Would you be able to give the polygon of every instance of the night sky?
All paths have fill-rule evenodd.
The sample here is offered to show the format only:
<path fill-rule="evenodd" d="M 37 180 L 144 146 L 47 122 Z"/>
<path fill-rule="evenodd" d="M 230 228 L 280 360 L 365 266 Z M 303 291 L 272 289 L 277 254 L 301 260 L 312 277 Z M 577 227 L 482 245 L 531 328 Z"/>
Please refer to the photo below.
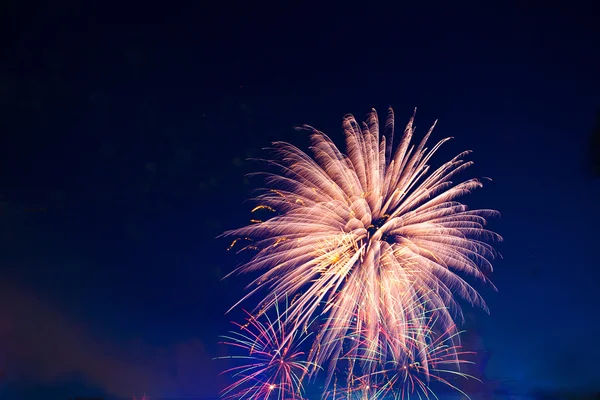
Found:
<path fill-rule="evenodd" d="M 266 155 L 261 150 L 275 140 L 286 140 L 306 150 L 307 134 L 293 127 L 306 123 L 323 130 L 342 146 L 341 120 L 347 112 L 361 118 L 373 107 L 384 113 L 389 104 L 395 108 L 398 124 L 403 125 L 417 106 L 417 136 L 439 118 L 432 140 L 455 136 L 432 162 L 437 164 L 465 149 L 475 150 L 469 176 L 491 177 L 494 181 L 464 200 L 472 207 L 497 208 L 503 215 L 489 225 L 504 237 L 492 279 L 499 291 L 480 286 L 492 313 L 469 309 L 466 327 L 472 332 L 471 345 L 489 360 L 481 367 L 487 381 L 516 392 L 599 390 L 600 328 L 597 309 L 599 269 L 598 257 L 600 182 L 590 146 L 600 143 L 592 134 L 600 101 L 598 17 L 591 8 L 531 2 L 494 5 L 443 3 L 389 7 L 365 5 L 335 9 L 295 4 L 266 9 L 253 5 L 202 6 L 124 2 L 93 7 L 79 2 L 3 2 L 0 74 L 0 397 L 4 399 L 62 399 L 89 394 L 121 399 L 146 394 L 153 398 L 213 398 L 227 384 L 214 357 L 223 352 L 216 342 L 240 313 L 223 314 L 240 296 L 250 276 L 220 280 L 243 259 L 225 250 L 230 243 L 216 238 L 222 231 L 248 223 L 251 206 L 246 200 L 261 182 L 244 176 L 262 167 L 246 159 Z"/>

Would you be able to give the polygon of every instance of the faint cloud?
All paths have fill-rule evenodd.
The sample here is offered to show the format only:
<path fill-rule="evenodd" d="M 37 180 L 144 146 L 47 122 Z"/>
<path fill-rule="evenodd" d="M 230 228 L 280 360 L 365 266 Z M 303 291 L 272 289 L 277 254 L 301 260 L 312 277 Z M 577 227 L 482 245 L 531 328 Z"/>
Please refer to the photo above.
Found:
<path fill-rule="evenodd" d="M 195 340 L 163 347 L 152 346 L 140 339 L 123 346 L 108 338 L 98 338 L 83 325 L 63 314 L 47 300 L 26 289 L 2 283 L 0 287 L 0 329 L 0 357 L 6 382 L 29 382 L 39 385 L 57 385 L 74 376 L 78 376 L 88 385 L 100 388 L 110 394 L 130 398 L 145 392 L 150 398 L 171 396 L 215 396 L 222 385 L 211 356 L 201 341 Z"/>

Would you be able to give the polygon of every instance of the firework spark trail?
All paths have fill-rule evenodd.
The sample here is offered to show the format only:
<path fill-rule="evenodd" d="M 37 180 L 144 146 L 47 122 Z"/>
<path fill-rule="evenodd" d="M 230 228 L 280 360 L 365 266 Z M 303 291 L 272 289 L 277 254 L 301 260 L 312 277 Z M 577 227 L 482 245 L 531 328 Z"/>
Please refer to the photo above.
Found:
<path fill-rule="evenodd" d="M 332 337 L 347 338 L 360 335 L 371 347 L 364 350 L 367 359 L 375 358 L 381 338 L 399 338 L 387 347 L 397 358 L 408 347 L 407 338 L 426 335 L 427 325 L 418 325 L 423 308 L 435 312 L 437 321 L 444 328 L 454 327 L 454 319 L 462 315 L 455 295 L 477 306 L 486 307 L 480 295 L 464 278 L 469 275 L 487 283 L 484 272 L 492 270 L 490 260 L 496 255 L 488 240 L 502 240 L 498 235 L 485 229 L 486 218 L 498 214 L 492 210 L 470 210 L 456 199 L 483 185 L 478 179 L 455 183 L 450 180 L 473 163 L 462 160 L 470 152 L 464 152 L 434 170 L 429 167 L 429 160 L 447 139 L 439 142 L 429 150 L 425 146 L 433 127 L 417 145 L 412 145 L 414 115 L 409 121 L 397 145 L 394 144 L 394 115 L 391 108 L 381 135 L 376 111 L 371 113 L 361 127 L 352 115 L 345 116 L 343 123 L 347 154 L 342 154 L 325 134 L 309 126 L 312 158 L 289 143 L 275 142 L 276 160 L 268 161 L 280 171 L 264 174 L 268 189 L 256 197 L 259 207 L 276 213 L 270 218 L 224 234 L 251 240 L 250 248 L 256 250 L 254 257 L 233 272 L 261 271 L 261 275 L 248 286 L 249 292 L 240 302 L 258 292 L 267 293 L 257 307 L 269 309 L 277 303 L 276 292 L 296 297 L 287 317 L 298 329 L 310 318 L 322 314 L 325 318 L 309 360 L 319 365 L 331 363 L 329 371 L 333 371 L 343 346 Z M 421 361 L 423 368 L 428 368 L 426 359 Z"/>
<path fill-rule="evenodd" d="M 370 371 L 355 367 L 357 359 L 354 354 L 359 352 L 357 348 L 372 346 L 361 338 L 353 340 L 352 349 L 338 360 L 348 360 L 348 368 L 340 368 L 336 371 L 334 388 L 325 394 L 325 398 L 343 399 L 404 399 L 413 396 L 420 398 L 438 398 L 430 384 L 431 380 L 469 397 L 451 382 L 454 377 L 478 379 L 460 370 L 463 364 L 474 364 L 466 358 L 475 352 L 463 351 L 458 339 L 460 332 L 453 326 L 440 333 L 436 331 L 437 320 L 434 313 L 421 314 L 421 321 L 416 321 L 409 324 L 417 328 L 425 327 L 425 335 L 421 338 L 409 337 L 407 341 L 409 345 L 399 359 L 394 354 L 386 351 L 386 347 L 399 338 L 386 338 L 378 343 L 378 355 L 370 361 L 377 364 L 377 369 Z M 340 380 L 346 384 L 339 385 Z M 427 365 L 422 362 L 426 359 Z"/>
<path fill-rule="evenodd" d="M 280 312 L 278 303 L 275 307 L 275 317 L 271 318 L 264 312 L 255 317 L 249 313 L 245 325 L 234 323 L 240 330 L 231 332 L 222 343 L 235 349 L 242 354 L 218 358 L 223 359 L 231 359 L 242 363 L 223 372 L 231 375 L 236 381 L 221 392 L 225 398 L 238 399 L 277 399 L 302 400 L 303 387 L 302 380 L 309 371 L 311 363 L 306 361 L 306 354 L 302 350 L 303 343 L 312 335 L 305 330 L 291 329 L 287 317 L 288 303 L 286 298 L 284 311 Z M 291 335 L 288 341 L 288 334 Z"/>

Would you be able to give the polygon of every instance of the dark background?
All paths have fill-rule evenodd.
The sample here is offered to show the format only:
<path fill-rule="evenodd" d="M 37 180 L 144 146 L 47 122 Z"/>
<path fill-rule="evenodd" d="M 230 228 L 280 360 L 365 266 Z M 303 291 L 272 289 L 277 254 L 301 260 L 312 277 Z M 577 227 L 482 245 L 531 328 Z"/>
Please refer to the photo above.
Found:
<path fill-rule="evenodd" d="M 245 159 L 263 155 L 260 150 L 274 140 L 286 140 L 306 149 L 306 134 L 292 129 L 305 122 L 325 131 L 342 146 L 341 117 L 350 111 L 360 118 L 374 106 L 382 113 L 392 104 L 401 126 L 417 105 L 417 133 L 423 134 L 437 117 L 440 121 L 432 139 L 455 136 L 433 163 L 466 149 L 474 149 L 472 176 L 489 176 L 495 180 L 465 200 L 472 207 L 498 208 L 503 216 L 490 225 L 505 238 L 493 278 L 499 293 L 482 288 L 492 315 L 475 310 L 468 312 L 469 345 L 483 353 L 481 371 L 494 390 L 516 393 L 586 392 L 599 390 L 598 310 L 599 138 L 596 113 L 600 104 L 598 14 L 593 8 L 573 3 L 530 2 L 430 3 L 395 5 L 349 5 L 336 9 L 296 2 L 269 9 L 250 4 L 109 3 L 12 1 L 2 3 L 0 89 L 0 394 L 3 399 L 62 399 L 78 395 L 102 395 L 109 398 L 214 397 L 227 381 L 214 357 L 220 353 L 217 336 L 230 328 L 225 311 L 240 297 L 247 278 L 220 279 L 240 261 L 216 235 L 248 222 L 250 205 L 244 202 L 258 184 L 244 175 L 261 167 Z"/>

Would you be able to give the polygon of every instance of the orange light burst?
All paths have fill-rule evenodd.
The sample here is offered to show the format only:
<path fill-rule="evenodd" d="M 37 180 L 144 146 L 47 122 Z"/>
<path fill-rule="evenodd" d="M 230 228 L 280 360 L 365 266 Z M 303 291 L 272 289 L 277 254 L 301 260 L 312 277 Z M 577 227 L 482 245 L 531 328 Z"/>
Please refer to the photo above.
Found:
<path fill-rule="evenodd" d="M 473 164 L 462 159 L 470 152 L 462 152 L 436 169 L 429 168 L 429 160 L 449 138 L 440 141 L 430 149 L 425 147 L 435 124 L 417 145 L 411 144 L 414 133 L 414 114 L 409 121 L 398 143 L 394 144 L 394 114 L 390 107 L 382 135 L 377 113 L 373 110 L 361 126 L 351 114 L 343 120 L 347 153 L 343 154 L 325 134 L 309 126 L 303 127 L 310 132 L 312 158 L 291 144 L 280 142 L 273 143 L 277 158 L 269 161 L 279 172 L 265 174 L 268 188 L 255 198 L 261 208 L 276 212 L 265 220 L 228 232 L 223 235 L 250 238 L 256 255 L 233 272 L 261 271 L 261 276 L 249 285 L 250 291 L 235 306 L 257 292 L 268 293 L 259 302 L 258 309 L 268 309 L 278 303 L 276 293 L 285 293 L 296 298 L 288 313 L 288 319 L 294 326 L 285 340 L 315 315 L 325 317 L 308 360 L 316 365 L 330 364 L 330 372 L 344 355 L 344 343 L 355 339 L 366 345 L 351 354 L 370 375 L 389 358 L 400 360 L 410 348 L 421 350 L 420 369 L 429 371 L 431 360 L 426 357 L 430 315 L 434 315 L 437 325 L 444 331 L 454 329 L 454 319 L 462 314 L 456 296 L 485 309 L 485 303 L 478 293 L 464 278 L 469 275 L 487 283 L 485 272 L 492 270 L 491 260 L 496 254 L 489 241 L 502 238 L 485 228 L 486 218 L 497 215 L 496 210 L 470 210 L 456 199 L 483 185 L 476 179 L 455 183 L 450 180 Z"/>

